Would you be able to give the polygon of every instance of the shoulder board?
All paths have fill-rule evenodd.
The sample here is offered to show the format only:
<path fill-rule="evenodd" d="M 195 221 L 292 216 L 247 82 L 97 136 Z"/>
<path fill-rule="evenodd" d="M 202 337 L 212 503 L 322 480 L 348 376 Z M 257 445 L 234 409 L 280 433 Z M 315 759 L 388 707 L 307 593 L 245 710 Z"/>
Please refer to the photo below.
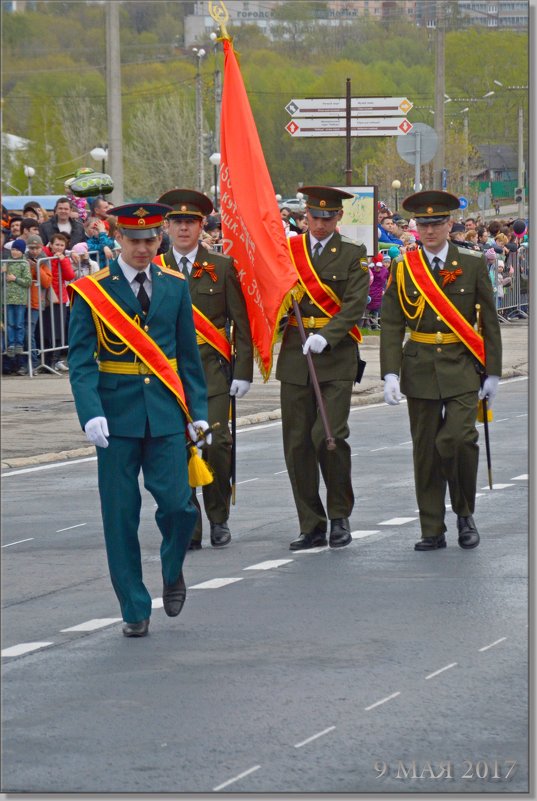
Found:
<path fill-rule="evenodd" d="M 177 278 L 184 280 L 186 280 L 185 276 L 182 272 L 163 266 L 162 265 L 159 269 L 163 272 L 167 274 L 172 275 Z"/>
<path fill-rule="evenodd" d="M 478 256 L 480 257 L 484 255 L 483 252 L 479 251 L 472 250 L 468 248 L 457 246 L 457 249 L 461 255 L 469 255 Z"/>
<path fill-rule="evenodd" d="M 95 280 L 101 280 L 109 276 L 110 275 L 110 271 L 109 267 L 105 267 L 97 272 L 91 276 Z"/>
<path fill-rule="evenodd" d="M 358 240 L 354 240 L 344 235 L 340 235 L 341 241 L 343 243 L 351 244 L 353 245 L 360 246 L 364 244 L 363 242 Z"/>

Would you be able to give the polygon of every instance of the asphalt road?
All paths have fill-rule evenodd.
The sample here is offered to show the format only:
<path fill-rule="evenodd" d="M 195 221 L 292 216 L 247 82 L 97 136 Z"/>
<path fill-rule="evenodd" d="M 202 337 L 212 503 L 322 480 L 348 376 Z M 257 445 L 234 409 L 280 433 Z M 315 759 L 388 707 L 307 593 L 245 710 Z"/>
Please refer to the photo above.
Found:
<path fill-rule="evenodd" d="M 119 609 L 109 581 L 102 539 L 94 458 L 3 473 L 2 596 L 3 792 L 54 793 L 169 792 L 276 793 L 520 793 L 528 791 L 528 454 L 527 379 L 501 382 L 492 431 L 495 487 L 488 490 L 485 459 L 481 459 L 476 519 L 483 540 L 478 550 L 466 552 L 457 547 L 455 516 L 449 513 L 448 549 L 432 553 L 415 553 L 412 544 L 419 537 L 406 406 L 359 406 L 350 412 L 356 504 L 351 521 L 355 541 L 346 549 L 293 553 L 287 547 L 299 530 L 283 458 L 279 421 L 240 430 L 237 505 L 232 512 L 233 543 L 227 548 L 189 553 L 186 560 L 187 602 L 179 619 L 167 619 L 161 608 L 161 583 L 153 500 L 145 491 L 141 530 L 145 581 L 155 600 L 149 637 L 137 641 L 121 636 Z"/>

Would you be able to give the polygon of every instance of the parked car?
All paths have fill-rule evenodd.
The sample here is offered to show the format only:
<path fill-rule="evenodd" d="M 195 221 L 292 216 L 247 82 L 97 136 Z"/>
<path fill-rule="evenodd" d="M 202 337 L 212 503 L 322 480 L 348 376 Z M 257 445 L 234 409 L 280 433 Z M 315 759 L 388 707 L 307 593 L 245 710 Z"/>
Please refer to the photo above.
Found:
<path fill-rule="evenodd" d="M 303 211 L 306 209 L 306 205 L 303 199 L 299 199 L 295 197 L 296 198 L 290 198 L 279 201 L 279 207 L 281 208 L 285 207 L 290 209 L 294 211 Z"/>

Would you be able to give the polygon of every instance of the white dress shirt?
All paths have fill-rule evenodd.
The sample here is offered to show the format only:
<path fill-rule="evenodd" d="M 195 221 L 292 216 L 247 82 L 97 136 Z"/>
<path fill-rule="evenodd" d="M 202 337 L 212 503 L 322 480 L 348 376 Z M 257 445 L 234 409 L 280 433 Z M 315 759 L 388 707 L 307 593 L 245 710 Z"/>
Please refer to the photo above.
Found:
<path fill-rule="evenodd" d="M 126 263 L 120 254 L 118 257 L 118 264 L 130 286 L 134 294 L 137 296 L 140 289 L 141 284 L 136 280 L 136 276 L 142 272 L 146 273 L 146 280 L 144 283 L 144 287 L 148 297 L 151 298 L 152 292 L 152 281 L 150 269 L 150 264 L 144 271 L 140 271 L 135 269 Z"/>

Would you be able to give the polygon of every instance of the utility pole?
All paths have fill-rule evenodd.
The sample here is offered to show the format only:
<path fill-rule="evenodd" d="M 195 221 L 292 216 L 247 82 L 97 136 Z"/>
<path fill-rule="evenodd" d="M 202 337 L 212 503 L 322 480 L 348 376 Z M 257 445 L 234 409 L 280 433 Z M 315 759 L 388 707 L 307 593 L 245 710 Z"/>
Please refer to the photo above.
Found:
<path fill-rule="evenodd" d="M 522 219 L 525 215 L 525 205 L 524 156 L 523 152 L 524 136 L 524 116 L 523 107 L 520 105 L 518 112 L 518 186 L 522 188 L 522 202 L 518 204 L 518 217 Z"/>
<path fill-rule="evenodd" d="M 106 70 L 107 104 L 108 146 L 108 169 L 114 183 L 114 189 L 110 197 L 111 201 L 116 205 L 122 204 L 124 199 L 123 176 L 122 106 L 121 89 L 121 70 L 119 24 L 119 12 L 120 4 L 114 0 L 107 0 L 106 5 Z"/>
<path fill-rule="evenodd" d="M 445 93 L 445 13 L 444 0 L 436 0 L 436 37 L 435 60 L 435 129 L 438 137 L 437 148 L 433 164 L 433 189 L 442 189 L 442 171 L 444 167 L 445 155 L 445 128 L 444 115 Z"/>
<path fill-rule="evenodd" d="M 469 127 L 468 112 L 466 111 L 463 121 L 464 129 L 464 169 L 464 196 L 468 201 L 469 185 Z"/>
<path fill-rule="evenodd" d="M 198 191 L 203 192 L 205 179 L 204 174 L 204 151 L 202 90 L 201 60 L 205 54 L 205 50 L 201 48 L 193 48 L 197 61 L 196 84 L 196 121 L 197 143 L 197 163 Z"/>

